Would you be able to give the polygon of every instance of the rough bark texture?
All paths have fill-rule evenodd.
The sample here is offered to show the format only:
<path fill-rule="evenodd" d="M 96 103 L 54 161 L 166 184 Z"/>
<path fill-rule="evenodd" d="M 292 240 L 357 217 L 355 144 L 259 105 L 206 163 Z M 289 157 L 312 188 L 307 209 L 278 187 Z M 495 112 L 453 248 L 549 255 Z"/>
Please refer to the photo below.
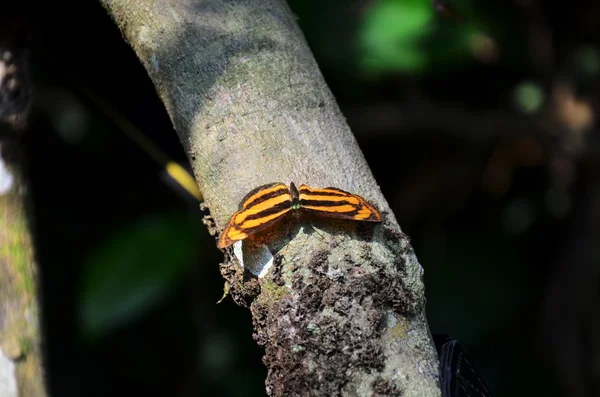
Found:
<path fill-rule="evenodd" d="M 0 178 L 5 189 L 10 181 L 10 189 L 0 191 L 0 353 L 14 362 L 17 391 L 19 397 L 42 397 L 46 395 L 42 360 L 41 337 L 37 296 L 37 279 L 31 235 L 25 207 L 27 196 L 26 182 L 23 177 L 23 170 L 16 164 L 7 167 L 0 156 L 2 171 Z M 9 382 L 0 386 L 0 396 L 11 396 Z M 0 378 L 8 379 L 14 374 L 0 374 Z M 13 151 L 10 157 L 16 157 Z M 19 150 L 16 146 L 11 150 Z"/>
<path fill-rule="evenodd" d="M 30 82 L 28 53 L 19 39 L 19 34 L 12 31 L 14 26 L 8 23 L 4 28 L 0 44 L 0 396 L 45 397 L 46 393 L 41 343 L 42 335 L 39 315 L 37 266 L 35 262 L 31 226 L 28 220 L 31 213 L 26 209 L 29 198 L 22 141 L 26 130 L 31 105 L 32 89 Z"/>
<path fill-rule="evenodd" d="M 313 187 L 334 186 L 363 196 L 385 213 L 385 222 L 378 226 L 313 219 L 273 229 L 276 264 L 262 280 L 244 275 L 232 255 L 220 269 L 231 286 L 231 294 L 238 303 L 250 306 L 256 328 L 255 339 L 265 347 L 264 361 L 268 368 L 267 390 L 270 395 L 301 396 L 394 396 L 435 396 L 440 394 L 437 382 L 438 363 L 425 318 L 425 304 L 422 269 L 380 191 L 361 152 L 326 83 L 288 6 L 281 0 L 137 1 L 101 0 L 147 70 L 171 118 L 192 165 L 194 173 L 214 222 L 211 231 L 222 230 L 244 194 L 257 186 L 271 182 L 306 184 Z"/>

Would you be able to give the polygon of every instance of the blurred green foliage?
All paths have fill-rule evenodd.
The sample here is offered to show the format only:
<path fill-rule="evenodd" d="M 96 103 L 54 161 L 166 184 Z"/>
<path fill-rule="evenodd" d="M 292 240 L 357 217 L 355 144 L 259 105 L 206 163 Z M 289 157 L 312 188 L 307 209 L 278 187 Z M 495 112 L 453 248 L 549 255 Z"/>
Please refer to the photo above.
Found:
<path fill-rule="evenodd" d="M 451 16 L 445 16 L 438 13 L 434 8 L 431 1 L 415 0 L 381 0 L 373 3 L 362 18 L 358 40 L 360 55 L 359 64 L 368 72 L 379 72 L 390 71 L 414 74 L 424 74 L 466 63 L 472 59 L 472 44 L 475 36 L 482 33 L 472 16 L 466 22 Z"/>
<path fill-rule="evenodd" d="M 160 214 L 156 216 L 143 218 L 112 233 L 88 255 L 83 264 L 80 299 L 80 313 L 83 330 L 88 335 L 96 335 L 106 333 L 110 328 L 134 321 L 140 318 L 162 298 L 164 298 L 191 265 L 195 263 L 199 256 L 197 245 L 199 230 L 193 219 L 179 215 Z"/>
<path fill-rule="evenodd" d="M 580 48 L 577 52 L 575 59 L 579 73 L 584 76 L 589 78 L 593 78 L 597 77 L 600 73 L 600 50 L 596 47 L 591 45 L 587 45 Z"/>
<path fill-rule="evenodd" d="M 407 71 L 411 72 L 423 69 L 428 62 L 428 53 L 421 45 L 422 41 L 433 32 L 432 20 L 435 13 L 430 4 L 421 0 L 398 1 L 394 0 L 378 1 L 365 15 L 360 33 L 359 41 L 362 52 L 362 64 L 368 68 L 375 69 L 386 69 Z"/>

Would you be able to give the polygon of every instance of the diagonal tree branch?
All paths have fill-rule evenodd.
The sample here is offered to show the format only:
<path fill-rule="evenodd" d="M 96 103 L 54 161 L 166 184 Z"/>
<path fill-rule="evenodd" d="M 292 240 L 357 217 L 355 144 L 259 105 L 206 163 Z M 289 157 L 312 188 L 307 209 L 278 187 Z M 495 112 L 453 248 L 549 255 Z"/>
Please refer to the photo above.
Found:
<path fill-rule="evenodd" d="M 438 363 L 425 318 L 425 303 L 422 269 L 381 192 L 312 55 L 291 11 L 282 0 L 133 1 L 101 0 L 144 65 L 166 107 L 190 161 L 206 205 L 214 221 L 213 231 L 222 230 L 243 196 L 253 188 L 271 182 L 292 182 L 317 187 L 334 186 L 363 196 L 385 213 L 385 222 L 373 228 L 362 224 L 313 220 L 278 227 L 270 233 L 275 237 L 267 243 L 275 254 L 275 264 L 264 278 L 244 277 L 238 259 L 229 248 L 222 272 L 230 285 L 233 298 L 239 303 L 251 306 L 257 342 L 265 347 L 264 361 L 268 368 L 267 393 L 278 396 L 321 395 L 371 396 L 375 395 L 438 396 Z"/>

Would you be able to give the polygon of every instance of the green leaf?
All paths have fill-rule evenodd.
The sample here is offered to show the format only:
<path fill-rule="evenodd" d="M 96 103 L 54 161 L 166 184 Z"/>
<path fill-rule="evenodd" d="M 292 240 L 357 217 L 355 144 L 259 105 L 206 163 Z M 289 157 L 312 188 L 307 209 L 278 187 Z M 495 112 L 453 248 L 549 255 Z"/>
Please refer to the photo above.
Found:
<path fill-rule="evenodd" d="M 424 49 L 420 47 L 420 42 L 431 33 L 431 22 L 434 12 L 430 2 L 410 0 L 405 1 L 385 0 L 376 3 L 369 11 L 364 19 L 360 35 L 360 45 L 363 52 L 363 62 L 366 67 L 376 69 L 392 68 L 409 71 L 425 67 L 427 59 Z"/>
<path fill-rule="evenodd" d="M 142 219 L 117 231 L 100 244 L 84 262 L 83 267 L 80 296 L 80 312 L 83 332 L 95 336 L 140 317 L 161 299 L 165 297 L 174 285 L 184 274 L 190 263 L 194 263 L 197 257 L 198 226 L 191 219 L 182 216 L 163 215 L 155 217 Z"/>
<path fill-rule="evenodd" d="M 479 37 L 489 38 L 492 44 L 498 45 L 495 38 L 490 35 L 486 21 L 478 14 L 469 0 L 454 1 L 453 5 L 460 5 L 460 15 L 466 17 L 466 21 L 460 21 L 455 18 L 443 15 L 436 12 L 431 0 L 379 0 L 374 2 L 365 14 L 359 32 L 360 63 L 369 72 L 375 74 L 395 73 L 399 72 L 408 74 L 421 75 L 443 73 L 474 61 L 477 55 L 474 43 Z"/>

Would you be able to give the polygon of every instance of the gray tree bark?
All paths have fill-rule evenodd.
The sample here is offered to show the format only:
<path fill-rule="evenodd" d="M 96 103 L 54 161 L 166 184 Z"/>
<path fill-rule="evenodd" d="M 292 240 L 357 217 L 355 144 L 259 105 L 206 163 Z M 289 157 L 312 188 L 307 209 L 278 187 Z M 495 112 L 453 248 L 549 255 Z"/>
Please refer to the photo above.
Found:
<path fill-rule="evenodd" d="M 43 397 L 47 395 L 42 353 L 42 334 L 40 324 L 40 314 L 37 266 L 35 259 L 31 223 L 31 212 L 28 208 L 30 201 L 25 156 L 20 137 L 25 133 L 31 100 L 31 87 L 29 83 L 28 60 L 25 52 L 4 43 L 0 49 L 0 86 L 3 96 L 0 106 L 0 397 Z"/>
<path fill-rule="evenodd" d="M 39 318 L 37 268 L 34 258 L 32 238 L 26 209 L 27 185 L 23 170 L 16 164 L 7 165 L 0 156 L 0 183 L 9 190 L 0 189 L 0 362 L 0 396 L 42 397 L 47 395 L 46 390 L 42 354 L 42 337 Z"/>
<path fill-rule="evenodd" d="M 221 232 L 243 196 L 254 187 L 272 182 L 304 184 L 314 187 L 336 187 L 364 196 L 384 213 L 385 221 L 379 225 L 311 219 L 276 228 L 268 245 L 275 254 L 275 264 L 263 278 L 244 277 L 238 259 L 229 248 L 221 268 L 235 302 L 250 306 L 256 331 L 254 337 L 265 349 L 264 362 L 268 368 L 267 393 L 276 396 L 435 396 L 439 395 L 437 357 L 426 322 L 422 269 L 377 184 L 314 59 L 293 15 L 283 0 L 207 0 L 203 1 L 101 0 L 147 70 L 183 144 L 211 217 L 210 231 Z"/>

